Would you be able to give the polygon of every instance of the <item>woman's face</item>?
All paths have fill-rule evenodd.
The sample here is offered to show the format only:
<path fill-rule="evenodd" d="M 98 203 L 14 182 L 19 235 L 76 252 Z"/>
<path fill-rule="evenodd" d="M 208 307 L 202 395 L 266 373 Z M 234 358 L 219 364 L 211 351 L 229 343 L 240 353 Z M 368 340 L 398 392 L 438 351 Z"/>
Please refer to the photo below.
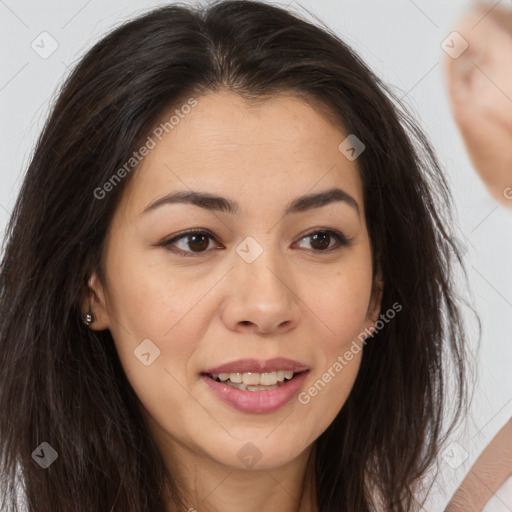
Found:
<path fill-rule="evenodd" d="M 345 402 L 358 372 L 361 358 L 359 335 L 374 324 L 380 312 L 380 294 L 372 291 L 371 251 L 364 215 L 362 184 L 356 164 L 337 148 L 347 136 L 327 122 L 311 105 L 292 96 L 282 95 L 253 106 L 231 93 L 222 92 L 197 97 L 197 104 L 160 138 L 151 134 L 154 144 L 132 175 L 111 224 L 103 256 L 103 282 L 94 273 L 89 284 L 95 293 L 88 304 L 97 317 L 93 329 L 110 329 L 122 364 L 154 431 L 170 452 L 177 446 L 227 466 L 269 468 L 281 466 L 298 456 L 329 426 Z M 209 194 L 217 199 L 171 201 L 175 194 Z M 283 385 L 284 371 L 295 371 L 295 377 Z M 204 373 L 220 373 L 224 383 L 215 381 Z M 202 233 L 187 236 L 191 228 Z M 340 192 L 318 195 L 338 188 Z"/>

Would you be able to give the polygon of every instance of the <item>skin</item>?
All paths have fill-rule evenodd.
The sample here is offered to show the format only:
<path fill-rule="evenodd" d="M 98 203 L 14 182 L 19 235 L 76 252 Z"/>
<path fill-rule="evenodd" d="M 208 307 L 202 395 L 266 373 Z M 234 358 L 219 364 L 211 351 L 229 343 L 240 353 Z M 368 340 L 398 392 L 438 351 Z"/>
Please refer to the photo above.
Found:
<path fill-rule="evenodd" d="M 500 6 L 481 5 L 476 7 L 457 22 L 454 28 L 468 43 L 468 47 L 459 57 L 454 59 L 443 53 L 444 75 L 452 112 L 473 165 L 494 199 L 508 208 L 512 208 L 512 65 L 512 9 Z"/>
<path fill-rule="evenodd" d="M 507 423 L 498 433 L 477 460 L 446 508 L 445 512 L 480 512 L 495 493 L 512 473 L 512 418 Z"/>
<path fill-rule="evenodd" d="M 150 151 L 130 180 L 110 226 L 101 264 L 104 279 L 94 272 L 89 281 L 89 295 L 83 306 L 97 315 L 92 329 L 111 331 L 122 365 L 144 408 L 144 413 L 173 476 L 178 477 L 188 505 L 200 511 L 246 512 L 316 510 L 311 482 L 314 441 L 331 423 L 347 399 L 359 369 L 361 351 L 306 406 L 295 399 L 273 413 L 251 414 L 240 412 L 221 402 L 200 378 L 201 370 L 246 357 L 265 359 L 282 356 L 308 364 L 310 372 L 302 389 L 308 389 L 349 347 L 361 332 L 374 326 L 380 312 L 382 281 L 372 282 L 371 248 L 364 215 L 363 188 L 356 161 L 349 161 L 337 148 L 347 135 L 324 119 L 318 110 L 302 99 L 288 95 L 274 96 L 260 104 L 250 104 L 228 91 L 198 96 L 198 105 Z M 193 189 L 221 195 L 239 202 L 238 213 L 212 212 L 190 204 L 168 204 L 143 214 L 147 205 L 171 192 Z M 360 214 L 346 202 L 339 201 L 283 217 L 285 206 L 297 196 L 326 190 L 338 186 L 358 202 Z M 210 231 L 214 238 L 176 241 L 173 246 L 197 256 L 181 256 L 158 244 L 192 228 Z M 307 236 L 323 229 L 334 229 L 353 239 L 351 245 L 326 252 L 326 247 L 339 246 L 334 237 L 322 244 Z M 144 366 L 132 351 L 148 337 L 160 349 L 160 356 L 149 366 Z M 250 264 L 238 255 L 236 247 L 249 235 L 263 248 L 263 253 Z M 262 458 L 250 469 L 236 455 L 249 440 L 256 446 Z"/>
<path fill-rule="evenodd" d="M 501 6 L 477 5 L 459 21 L 454 28 L 468 43 L 468 49 L 456 59 L 444 56 L 444 72 L 452 111 L 472 163 L 493 197 L 502 205 L 512 209 L 512 66 L 512 10 Z M 479 512 L 498 489 L 512 473 L 512 418 L 487 447 L 475 463 L 448 505 L 445 512 Z"/>

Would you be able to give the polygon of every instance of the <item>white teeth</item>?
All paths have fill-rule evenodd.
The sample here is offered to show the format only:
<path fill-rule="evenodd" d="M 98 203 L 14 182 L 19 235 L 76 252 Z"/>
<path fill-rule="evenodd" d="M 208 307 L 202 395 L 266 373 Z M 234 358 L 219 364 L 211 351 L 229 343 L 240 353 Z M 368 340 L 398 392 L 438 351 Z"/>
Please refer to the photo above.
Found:
<path fill-rule="evenodd" d="M 232 383 L 242 383 L 243 381 L 243 374 L 241 373 L 230 373 L 229 375 L 229 379 L 230 379 Z"/>
<path fill-rule="evenodd" d="M 244 372 L 242 376 L 243 382 L 246 385 L 260 385 L 260 376 L 261 374 L 256 373 Z"/>
<path fill-rule="evenodd" d="M 275 389 L 276 389 L 280 386 L 274 385 L 272 386 L 247 386 L 246 389 L 248 391 L 267 391 Z"/>
<path fill-rule="evenodd" d="M 277 383 L 282 383 L 285 379 L 290 380 L 295 376 L 293 371 L 278 370 L 277 371 L 262 373 L 249 372 L 239 373 L 227 373 L 213 374 L 211 375 L 214 380 L 218 378 L 221 382 L 225 382 L 227 384 L 237 384 L 236 388 L 244 389 L 248 386 L 276 386 Z"/>
<path fill-rule="evenodd" d="M 276 384 L 278 380 L 277 379 L 277 374 L 274 370 L 274 372 L 264 373 L 261 374 L 259 380 L 259 384 L 267 386 Z"/>

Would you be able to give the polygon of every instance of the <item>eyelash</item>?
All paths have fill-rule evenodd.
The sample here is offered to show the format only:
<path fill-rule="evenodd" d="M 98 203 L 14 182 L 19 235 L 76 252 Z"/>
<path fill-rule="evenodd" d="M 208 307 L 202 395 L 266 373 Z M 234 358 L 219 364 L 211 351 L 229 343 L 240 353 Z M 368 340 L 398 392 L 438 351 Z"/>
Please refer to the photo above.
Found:
<path fill-rule="evenodd" d="M 164 241 L 157 245 L 164 247 L 171 252 L 186 257 L 197 257 L 208 252 L 208 249 L 204 251 L 196 253 L 189 252 L 174 248 L 174 249 L 169 248 L 171 245 L 184 238 L 194 235 L 200 234 L 208 236 L 211 240 L 216 238 L 208 231 L 199 229 L 193 229 L 179 235 L 171 239 Z M 323 229 L 311 232 L 301 237 L 300 240 L 311 237 L 316 234 L 322 233 L 323 234 L 327 234 L 333 238 L 338 242 L 338 247 L 334 246 L 324 250 L 311 250 L 316 253 L 328 253 L 351 245 L 353 240 L 352 238 L 348 238 L 343 234 L 337 231 L 330 229 Z"/>

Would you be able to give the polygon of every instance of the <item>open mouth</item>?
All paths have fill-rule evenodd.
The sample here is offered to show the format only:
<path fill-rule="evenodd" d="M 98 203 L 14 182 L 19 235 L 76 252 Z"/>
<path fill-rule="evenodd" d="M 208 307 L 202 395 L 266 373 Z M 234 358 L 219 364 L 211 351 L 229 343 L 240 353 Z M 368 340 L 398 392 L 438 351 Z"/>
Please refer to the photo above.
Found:
<path fill-rule="evenodd" d="M 215 381 L 243 391 L 267 391 L 277 389 L 293 379 L 302 372 L 298 372 L 279 370 L 274 372 L 262 373 L 252 373 L 254 372 L 238 373 L 203 374 Z"/>

